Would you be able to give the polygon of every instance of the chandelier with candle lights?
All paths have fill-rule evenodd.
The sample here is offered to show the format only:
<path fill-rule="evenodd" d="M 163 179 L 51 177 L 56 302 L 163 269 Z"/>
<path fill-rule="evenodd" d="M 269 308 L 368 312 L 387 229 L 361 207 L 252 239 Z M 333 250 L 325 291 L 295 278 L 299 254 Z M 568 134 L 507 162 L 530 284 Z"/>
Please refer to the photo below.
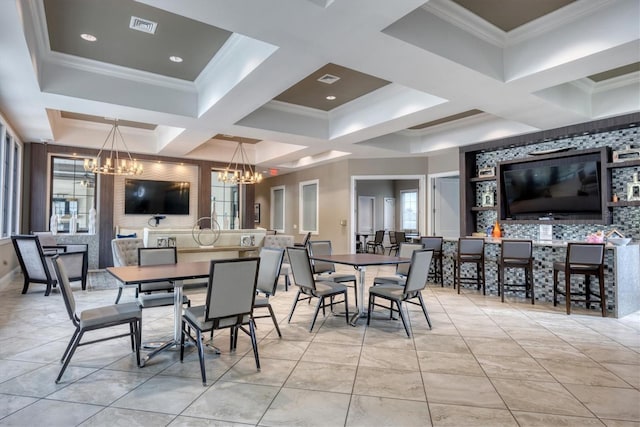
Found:
<path fill-rule="evenodd" d="M 233 184 L 254 184 L 262 182 L 262 174 L 256 172 L 254 167 L 249 164 L 248 159 L 243 146 L 243 142 L 239 142 L 227 167 L 222 171 L 218 171 L 218 181 Z"/>
<path fill-rule="evenodd" d="M 112 175 L 141 175 L 143 172 L 143 166 L 136 160 L 132 158 L 125 141 L 120 131 L 117 120 L 114 120 L 113 125 L 99 151 L 96 158 L 92 158 L 84 159 L 84 167 L 85 171 L 97 174 Z M 119 148 L 118 138 L 125 151 L 120 152 Z M 104 151 L 110 141 L 109 152 Z"/>

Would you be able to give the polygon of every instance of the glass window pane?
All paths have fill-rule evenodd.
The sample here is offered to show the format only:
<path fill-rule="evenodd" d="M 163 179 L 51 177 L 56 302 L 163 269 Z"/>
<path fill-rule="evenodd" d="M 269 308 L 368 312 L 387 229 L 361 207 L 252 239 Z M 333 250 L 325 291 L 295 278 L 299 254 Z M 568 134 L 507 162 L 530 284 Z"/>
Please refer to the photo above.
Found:
<path fill-rule="evenodd" d="M 401 214 L 402 230 L 417 230 L 417 190 L 413 190 L 409 191 L 405 191 L 401 192 Z"/>
<path fill-rule="evenodd" d="M 301 217 L 300 220 L 301 228 L 300 232 L 305 233 L 310 231 L 313 232 L 318 232 L 318 180 L 313 180 L 315 181 L 300 182 L 300 206 L 301 204 L 300 213 Z"/>
<path fill-rule="evenodd" d="M 271 190 L 271 204 L 272 208 L 271 215 L 271 228 L 280 232 L 284 232 L 285 224 L 284 226 L 285 204 L 285 189 L 283 185 L 278 187 L 273 187 Z"/>
<path fill-rule="evenodd" d="M 17 234 L 19 230 L 18 211 L 19 201 L 19 172 L 21 163 L 20 148 L 16 141 L 14 141 L 13 168 L 12 189 L 12 224 L 10 232 Z"/>
<path fill-rule="evenodd" d="M 239 197 L 239 185 L 218 180 L 218 171 L 212 171 L 211 176 L 212 185 L 211 186 L 211 200 L 212 204 L 211 209 L 215 211 L 215 218 L 220 229 L 233 229 L 240 228 L 241 220 L 240 220 Z"/>
<path fill-rule="evenodd" d="M 11 137 L 7 131 L 2 150 L 2 164 L 3 168 L 2 179 L 2 224 L 1 237 L 9 237 L 10 206 L 11 208 L 10 199 L 11 193 L 10 189 L 11 171 Z"/>
<path fill-rule="evenodd" d="M 89 211 L 96 206 L 96 174 L 85 171 L 83 159 L 60 157 L 52 157 L 51 207 L 51 213 L 58 215 L 58 232 L 68 232 L 74 215 L 77 219 L 76 232 L 87 232 L 89 223 Z"/>

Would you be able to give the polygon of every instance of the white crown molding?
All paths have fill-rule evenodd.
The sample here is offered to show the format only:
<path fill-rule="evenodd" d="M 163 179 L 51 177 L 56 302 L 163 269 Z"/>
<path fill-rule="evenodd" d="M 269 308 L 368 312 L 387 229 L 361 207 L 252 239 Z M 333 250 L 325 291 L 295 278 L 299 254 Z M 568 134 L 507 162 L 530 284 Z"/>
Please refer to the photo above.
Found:
<path fill-rule="evenodd" d="M 640 71 L 635 72 L 623 75 L 600 82 L 594 84 L 593 93 L 599 93 L 632 85 L 636 85 L 640 84 Z"/>
<path fill-rule="evenodd" d="M 599 9 L 611 3 L 611 0 L 579 0 L 551 13 L 534 20 L 514 29 L 507 34 L 507 46 L 512 46 L 522 42 L 533 38 L 557 28 L 565 26 L 587 15 L 593 14 Z"/>
<path fill-rule="evenodd" d="M 271 100 L 262 107 L 265 108 L 274 110 L 289 114 L 299 115 L 314 118 L 314 119 L 329 120 L 329 113 L 324 111 L 308 107 L 301 106 L 293 104 L 275 100 Z"/>
<path fill-rule="evenodd" d="M 580 79 L 568 82 L 567 83 L 571 85 L 588 94 L 590 94 L 594 91 L 596 84 L 595 82 L 585 77 Z"/>
<path fill-rule="evenodd" d="M 506 45 L 506 41 L 507 33 L 461 6 L 449 0 L 431 0 L 421 7 L 426 11 L 476 36 L 485 41 L 502 48 Z"/>

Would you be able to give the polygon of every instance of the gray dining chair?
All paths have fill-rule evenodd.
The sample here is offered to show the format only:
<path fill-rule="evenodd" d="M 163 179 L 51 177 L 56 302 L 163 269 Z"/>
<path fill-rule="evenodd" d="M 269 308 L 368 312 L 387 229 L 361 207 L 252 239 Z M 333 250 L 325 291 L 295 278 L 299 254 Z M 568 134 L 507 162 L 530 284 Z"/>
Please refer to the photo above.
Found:
<path fill-rule="evenodd" d="M 346 285 L 353 288 L 354 292 L 354 298 L 357 307 L 357 280 L 355 274 L 336 273 L 335 264 L 330 262 L 312 260 L 312 268 L 317 280 L 330 281 L 337 283 L 345 284 L 352 283 L 352 285 Z M 309 241 L 308 245 L 310 257 L 331 255 L 332 253 L 331 241 L 327 240 L 322 240 L 320 241 Z"/>
<path fill-rule="evenodd" d="M 458 294 L 460 294 L 462 284 L 475 284 L 478 290 L 482 289 L 483 296 L 486 294 L 485 273 L 484 238 L 472 238 L 462 237 L 458 239 L 458 248 L 457 253 L 454 259 L 454 289 L 457 285 Z M 466 264 L 471 264 L 475 266 L 475 276 L 467 276 L 463 275 L 463 266 Z"/>
<path fill-rule="evenodd" d="M 198 351 L 203 386 L 207 386 L 204 359 L 204 345 L 202 339 L 202 333 L 226 328 L 230 329 L 230 351 L 236 350 L 238 330 L 241 330 L 250 337 L 257 369 L 260 370 L 260 365 L 254 321 L 252 315 L 256 292 L 256 288 L 260 258 L 244 258 L 212 260 L 210 266 L 210 272 L 205 305 L 186 308 L 182 317 L 180 361 L 184 360 L 185 337 L 196 344 Z M 194 338 L 192 330 L 197 334 Z M 248 325 L 249 329 L 244 328 Z"/>
<path fill-rule="evenodd" d="M 256 289 L 257 295 L 254 302 L 254 310 L 253 319 L 270 317 L 272 320 L 279 337 L 282 337 L 275 314 L 268 299 L 276 293 L 281 266 L 284 255 L 284 249 L 274 248 L 262 248 L 260 252 L 260 264 L 258 274 Z M 264 309 L 265 307 L 270 314 L 264 315 L 255 315 L 255 309 Z"/>
<path fill-rule="evenodd" d="M 301 301 L 310 301 L 314 298 L 318 298 L 318 300 L 310 326 L 309 331 L 313 330 L 319 310 L 322 307 L 324 315 L 326 304 L 326 298 L 330 298 L 329 305 L 332 309 L 334 305 L 344 303 L 345 307 L 345 318 L 348 325 L 349 323 L 347 289 L 345 285 L 331 281 L 321 280 L 316 280 L 314 277 L 307 248 L 297 247 L 289 247 L 287 250 L 292 270 L 295 285 L 298 286 L 296 297 L 289 314 L 288 321 L 290 322 L 298 302 Z M 333 297 L 343 294 L 344 300 L 335 302 Z"/>
<path fill-rule="evenodd" d="M 408 263 L 396 264 L 396 271 L 394 276 L 376 276 L 373 281 L 373 286 L 386 285 L 404 286 L 409 269 L 410 264 Z M 399 257 L 404 258 L 410 258 L 415 250 L 423 249 L 423 244 L 411 243 L 402 243 L 399 247 Z"/>
<path fill-rule="evenodd" d="M 501 242 L 501 253 L 498 265 L 498 292 L 501 297 L 501 301 L 504 302 L 505 294 L 506 291 L 513 291 L 519 288 L 523 288 L 525 298 L 531 297 L 531 303 L 535 305 L 535 293 L 533 279 L 533 248 L 531 240 L 517 239 L 503 239 Z M 522 269 L 524 274 L 524 283 L 507 283 L 506 276 L 507 269 Z"/>
<path fill-rule="evenodd" d="M 408 337 L 412 337 L 407 323 L 409 313 L 403 313 L 403 302 L 420 305 L 430 329 L 432 326 L 421 292 L 427 286 L 428 273 L 433 254 L 432 250 L 419 249 L 413 252 L 406 281 L 403 287 L 391 286 L 378 286 L 369 288 L 369 299 L 367 319 L 367 325 L 370 324 L 371 315 L 375 306 L 382 307 L 391 311 L 391 316 L 396 310 L 399 314 Z M 375 302 L 375 298 L 382 298 L 390 301 L 391 306 L 384 306 Z M 411 300 L 418 298 L 419 303 L 416 303 Z M 397 309 L 392 308 L 395 302 Z"/>
<path fill-rule="evenodd" d="M 146 308 L 173 305 L 175 301 L 173 292 L 174 288 L 172 281 L 158 281 L 160 282 L 144 283 L 138 284 L 138 301 L 142 308 Z M 175 247 L 160 247 L 146 248 L 142 247 L 138 249 L 138 266 L 145 266 L 175 264 L 177 261 L 177 252 Z M 182 304 L 190 305 L 190 300 L 184 295 Z"/>
<path fill-rule="evenodd" d="M 113 265 L 117 267 L 124 266 L 133 266 L 138 265 L 138 249 L 145 246 L 142 238 L 117 238 L 111 240 L 111 244 Z M 114 303 L 118 305 L 125 287 L 133 287 L 135 290 L 135 297 L 138 298 L 138 286 L 125 286 L 122 282 L 118 282 L 118 292 Z"/>
<path fill-rule="evenodd" d="M 444 287 L 443 274 L 443 236 L 422 236 L 420 239 L 420 243 L 422 243 L 425 249 L 430 249 L 434 252 L 430 270 L 430 274 L 432 272 L 435 283 L 440 283 L 442 288 Z"/>
<path fill-rule="evenodd" d="M 136 353 L 137 366 L 141 367 L 140 353 L 142 317 L 141 309 L 137 303 L 114 304 L 100 307 L 96 307 L 78 311 L 67 271 L 67 264 L 64 260 L 68 257 L 72 257 L 74 253 L 63 253 L 55 256 L 53 260 L 53 266 L 60 283 L 60 288 L 68 315 L 76 329 L 61 359 L 62 367 L 55 382 L 59 383 L 75 352 L 78 347 L 94 343 L 129 336 L 131 340 L 132 351 Z M 85 332 L 113 327 L 120 325 L 129 325 L 129 333 L 120 333 L 116 335 L 102 336 L 91 341 L 81 342 Z"/>

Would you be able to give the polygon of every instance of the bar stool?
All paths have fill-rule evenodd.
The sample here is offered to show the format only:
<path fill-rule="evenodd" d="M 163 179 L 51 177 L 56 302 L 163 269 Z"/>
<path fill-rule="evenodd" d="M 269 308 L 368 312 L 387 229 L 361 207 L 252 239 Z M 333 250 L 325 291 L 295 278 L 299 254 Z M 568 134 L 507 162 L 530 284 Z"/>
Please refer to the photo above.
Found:
<path fill-rule="evenodd" d="M 443 242 L 443 237 L 439 236 L 424 236 L 420 238 L 420 243 L 423 245 L 424 249 L 428 249 L 433 250 L 433 259 L 435 262 L 430 263 L 433 267 L 433 276 L 436 283 L 440 283 L 442 288 L 444 286 L 443 281 L 443 254 L 442 250 Z"/>
<path fill-rule="evenodd" d="M 484 270 L 484 238 L 465 238 L 458 239 L 458 249 L 456 257 L 454 260 L 454 288 L 457 284 L 459 295 L 462 282 L 470 284 L 475 283 L 479 291 L 482 286 L 483 295 L 486 295 L 485 277 Z M 476 268 L 476 272 L 475 277 L 461 277 L 462 264 L 475 264 Z"/>
<path fill-rule="evenodd" d="M 607 317 L 606 300 L 606 294 L 604 286 L 604 256 L 605 248 L 604 243 L 569 243 L 567 247 L 567 252 L 565 262 L 555 262 L 553 275 L 554 285 L 553 302 L 555 307 L 557 304 L 557 294 L 565 295 L 566 304 L 566 312 L 570 315 L 571 305 L 571 301 L 584 302 L 589 310 L 592 296 L 598 297 L 598 301 L 594 301 L 601 304 L 602 317 Z M 585 275 L 585 293 L 571 291 L 571 283 L 570 279 L 572 274 Z M 591 275 L 598 277 L 600 295 L 596 294 L 591 291 L 590 282 Z M 558 278 L 559 272 L 564 272 L 565 276 L 565 288 L 564 293 L 558 286 Z M 585 299 L 576 299 L 572 296 L 583 296 Z"/>
<path fill-rule="evenodd" d="M 531 295 L 531 303 L 535 304 L 535 299 L 533 283 L 533 271 L 532 240 L 514 240 L 516 239 L 507 240 L 503 239 L 501 243 L 501 254 L 498 266 L 498 291 L 501 296 L 501 301 L 504 302 L 504 295 L 506 290 L 515 290 L 505 288 L 511 288 L 524 287 L 525 294 L 525 298 L 529 298 L 529 292 Z M 525 284 L 505 283 L 506 279 L 505 270 L 508 268 L 516 268 L 523 269 L 524 272 Z"/>

